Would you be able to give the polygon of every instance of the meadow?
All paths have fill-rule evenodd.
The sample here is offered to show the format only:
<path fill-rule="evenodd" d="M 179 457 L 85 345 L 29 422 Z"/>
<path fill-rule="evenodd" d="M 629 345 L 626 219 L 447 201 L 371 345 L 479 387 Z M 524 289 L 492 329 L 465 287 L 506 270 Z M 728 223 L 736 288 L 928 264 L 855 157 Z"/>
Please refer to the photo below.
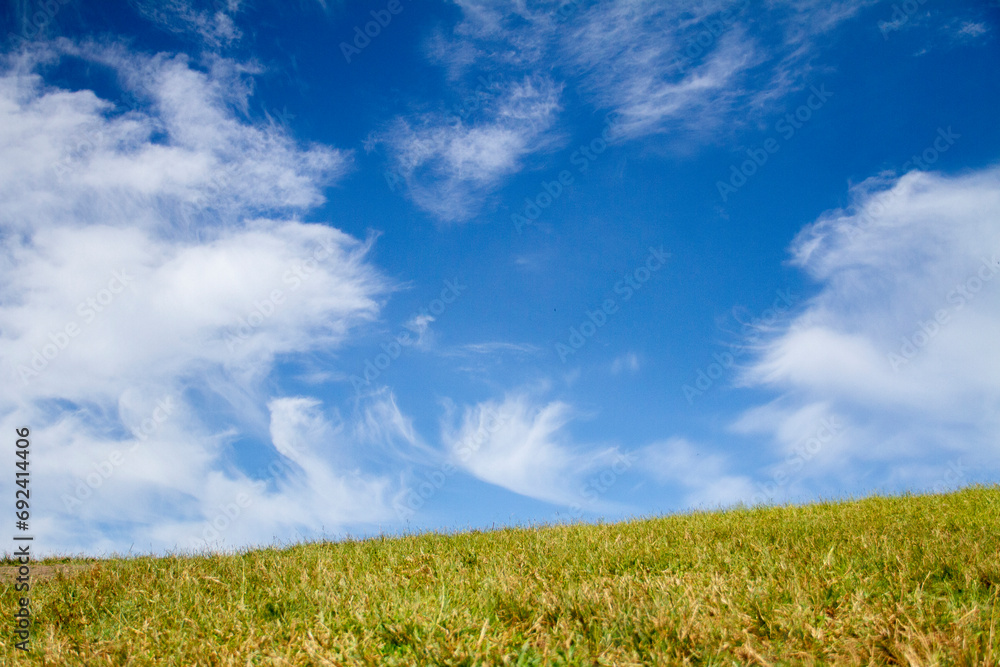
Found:
<path fill-rule="evenodd" d="M 13 619 L 18 597 L 10 580 L 1 583 L 0 661 L 8 665 L 517 665 L 1000 665 L 998 597 L 1000 593 L 1000 487 L 976 487 L 946 494 L 879 497 L 799 506 L 744 508 L 597 524 L 572 524 L 318 543 L 219 555 L 61 561 L 74 567 L 32 584 L 32 647 L 27 653 L 14 649 Z"/>

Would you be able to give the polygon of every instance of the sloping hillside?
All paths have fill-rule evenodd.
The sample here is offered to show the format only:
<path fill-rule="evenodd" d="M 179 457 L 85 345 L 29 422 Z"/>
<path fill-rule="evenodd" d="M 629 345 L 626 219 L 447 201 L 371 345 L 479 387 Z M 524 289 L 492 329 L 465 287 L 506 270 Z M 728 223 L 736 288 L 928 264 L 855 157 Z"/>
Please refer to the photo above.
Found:
<path fill-rule="evenodd" d="M 102 561 L 83 571 L 38 582 L 32 589 L 33 635 L 29 654 L 13 649 L 12 620 L 17 600 L 11 581 L 3 582 L 2 615 L 7 621 L 0 651 L 4 664 L 317 665 L 763 664 L 1000 665 L 1000 536 L 1000 487 L 977 487 L 946 495 L 875 498 L 832 504 L 705 513 L 599 525 L 574 525 L 319 544 L 226 556 Z"/>

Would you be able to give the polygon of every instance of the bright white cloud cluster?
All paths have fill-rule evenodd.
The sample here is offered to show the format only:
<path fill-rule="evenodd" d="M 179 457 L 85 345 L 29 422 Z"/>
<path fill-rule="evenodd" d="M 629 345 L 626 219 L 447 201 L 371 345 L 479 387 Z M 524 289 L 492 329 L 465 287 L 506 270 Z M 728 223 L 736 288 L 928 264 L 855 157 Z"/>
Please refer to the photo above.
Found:
<path fill-rule="evenodd" d="M 300 147 L 277 126 L 250 124 L 233 111 L 246 104 L 248 88 L 238 64 L 218 59 L 202 70 L 181 57 L 132 55 L 117 49 L 63 42 L 12 55 L 0 79 L 0 227 L 4 240 L 0 264 L 0 361 L 6 380 L 0 393 L 0 421 L 7 430 L 28 424 L 34 432 L 40 516 L 48 517 L 38 531 L 46 549 L 127 549 L 114 536 L 128 534 L 140 549 L 189 548 L 222 513 L 219 544 L 269 540 L 295 524 L 307 529 L 373 520 L 385 514 L 387 482 L 380 476 L 340 470 L 338 457 L 319 451 L 325 419 L 315 398 L 272 399 L 264 382 L 277 358 L 338 347 L 356 327 L 374 318 L 389 284 L 367 261 L 369 245 L 326 225 L 300 223 L 293 214 L 323 201 L 323 188 L 347 167 L 349 155 L 326 147 Z M 35 69 L 60 58 L 83 58 L 93 67 L 107 67 L 141 105 L 128 111 L 88 90 L 70 91 L 46 86 Z M 231 464 L 230 450 L 241 437 L 274 444 L 271 456 L 307 472 L 293 484 L 289 476 L 276 488 L 266 487 Z M 244 520 L 225 514 L 233 502 Z"/>
<path fill-rule="evenodd" d="M 321 146 L 303 149 L 276 127 L 243 123 L 231 109 L 246 109 L 250 89 L 246 69 L 231 61 L 213 58 L 208 71 L 194 69 L 186 56 L 138 57 L 118 48 L 76 44 L 63 40 L 54 48 L 45 47 L 10 60 L 11 68 L 0 81 L 3 102 L 0 146 L 8 157 L 1 168 L 0 195 L 9 204 L 0 214 L 0 222 L 9 228 L 32 229 L 50 225 L 106 225 L 151 228 L 169 223 L 176 227 L 239 220 L 255 212 L 293 211 L 321 203 L 323 188 L 348 169 L 351 154 Z M 48 90 L 34 66 L 60 58 L 80 58 L 117 76 L 127 97 L 142 106 L 131 111 L 86 91 Z"/>
<path fill-rule="evenodd" d="M 809 439 L 809 430 L 820 431 L 824 420 L 841 425 L 833 456 L 820 456 L 800 473 L 801 482 L 825 478 L 825 484 L 836 484 L 837 475 L 869 465 L 878 476 L 898 484 L 933 485 L 953 459 L 981 469 L 995 469 L 1000 457 L 997 441 L 1000 430 L 1000 358 L 995 351 L 1000 322 L 1000 167 L 956 176 L 913 171 L 897 179 L 876 178 L 856 186 L 850 208 L 829 213 L 802 231 L 791 248 L 794 261 L 821 283 L 821 289 L 746 374 L 747 383 L 780 389 L 784 395 L 771 406 L 750 412 L 736 425 L 739 429 L 773 433 L 787 456 L 793 443 Z"/>

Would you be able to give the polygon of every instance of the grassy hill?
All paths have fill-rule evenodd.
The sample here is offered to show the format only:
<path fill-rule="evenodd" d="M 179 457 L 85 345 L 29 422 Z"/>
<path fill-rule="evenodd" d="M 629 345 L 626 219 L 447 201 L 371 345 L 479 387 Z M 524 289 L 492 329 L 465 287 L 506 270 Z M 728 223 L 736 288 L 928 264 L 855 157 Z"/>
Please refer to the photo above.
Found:
<path fill-rule="evenodd" d="M 867 664 L 890 665 L 1000 665 L 1000 487 L 978 487 L 944 495 L 872 498 L 851 502 L 693 514 L 602 525 L 572 525 L 317 544 L 215 557 L 111 560 L 40 582 L 33 587 L 34 630 L 29 654 L 13 649 L 12 616 L 17 602 L 12 583 L 2 583 L 2 664 L 169 665 L 428 665 Z"/>

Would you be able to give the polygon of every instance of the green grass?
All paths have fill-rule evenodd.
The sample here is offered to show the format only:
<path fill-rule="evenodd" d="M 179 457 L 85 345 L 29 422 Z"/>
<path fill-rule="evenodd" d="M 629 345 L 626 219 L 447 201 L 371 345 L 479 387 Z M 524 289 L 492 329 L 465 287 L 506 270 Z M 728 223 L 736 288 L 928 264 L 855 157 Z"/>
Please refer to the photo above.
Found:
<path fill-rule="evenodd" d="M 597 525 L 582 524 L 316 544 L 209 557 L 138 558 L 100 561 L 87 572 L 37 583 L 33 590 L 34 631 L 29 655 L 14 649 L 11 627 L 16 595 L 11 584 L 2 585 L 2 664 L 170 665 L 491 665 L 804 664 L 999 665 L 998 600 L 1000 593 L 1000 487 L 977 487 L 946 495 L 893 497 L 795 507 L 742 509 Z"/>

